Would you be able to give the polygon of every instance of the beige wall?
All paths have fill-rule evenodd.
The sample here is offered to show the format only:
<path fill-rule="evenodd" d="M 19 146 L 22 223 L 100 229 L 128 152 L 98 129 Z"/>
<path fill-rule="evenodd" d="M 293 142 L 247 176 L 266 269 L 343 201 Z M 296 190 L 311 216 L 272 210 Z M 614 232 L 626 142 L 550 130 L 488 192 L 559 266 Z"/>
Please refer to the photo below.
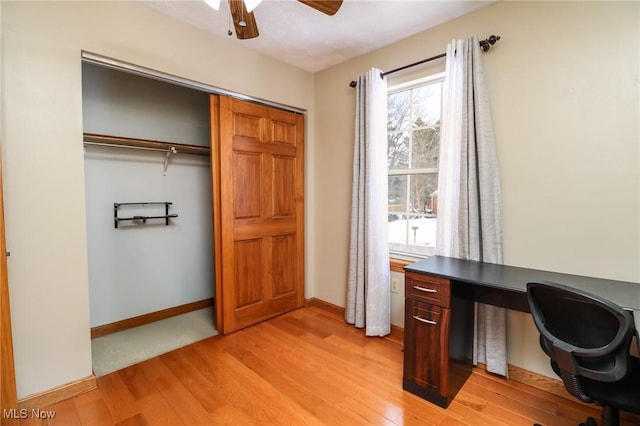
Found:
<path fill-rule="evenodd" d="M 2 148 L 8 249 L 11 253 L 8 266 L 12 308 L 18 396 L 20 398 L 66 384 L 91 375 L 91 367 L 82 134 L 81 81 L 81 49 L 241 93 L 305 109 L 313 107 L 313 75 L 253 52 L 227 39 L 226 33 L 217 38 L 171 20 L 138 4 L 126 2 L 12 2 L 2 1 L 2 65 L 4 93 L 2 99 Z M 307 119 L 307 129 L 312 135 L 313 119 Z M 308 151 L 313 152 L 312 136 L 307 139 Z"/>
<path fill-rule="evenodd" d="M 503 188 L 505 264 L 640 282 L 639 71 L 639 2 L 500 2 L 458 19 L 317 74 L 315 81 L 316 145 L 314 187 L 317 208 L 314 226 L 316 230 L 313 287 L 314 296 L 344 307 L 348 248 L 350 186 L 355 92 L 347 84 L 372 66 L 387 70 L 443 52 L 451 39 L 478 35 L 480 39 L 496 33 L 503 38 L 484 58 L 491 99 Z M 509 312 L 509 363 L 551 376 L 547 361 L 538 347 L 537 334 L 528 315 Z M 392 319 L 401 326 L 402 316 L 399 295 L 392 295 Z M 411 71 L 412 76 L 444 70 L 441 62 Z M 389 84 L 410 78 L 401 74 L 394 75 Z"/>

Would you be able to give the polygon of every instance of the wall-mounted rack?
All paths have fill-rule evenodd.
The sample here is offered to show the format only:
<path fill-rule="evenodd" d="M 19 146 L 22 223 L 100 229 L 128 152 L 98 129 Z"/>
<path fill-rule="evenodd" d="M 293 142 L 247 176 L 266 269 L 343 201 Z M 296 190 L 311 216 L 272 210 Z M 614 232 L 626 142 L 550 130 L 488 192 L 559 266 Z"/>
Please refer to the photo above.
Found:
<path fill-rule="evenodd" d="M 114 227 L 117 228 L 120 221 L 140 221 L 144 224 L 146 224 L 147 220 L 154 219 L 164 219 L 166 226 L 169 226 L 169 218 L 176 218 L 179 216 L 176 214 L 169 214 L 169 208 L 172 204 L 172 202 L 132 202 L 128 203 L 114 203 Z M 118 209 L 122 206 L 128 206 L 130 205 L 136 205 L 140 206 L 153 205 L 164 205 L 164 215 L 146 216 L 148 215 L 136 215 L 128 217 L 118 217 Z"/>

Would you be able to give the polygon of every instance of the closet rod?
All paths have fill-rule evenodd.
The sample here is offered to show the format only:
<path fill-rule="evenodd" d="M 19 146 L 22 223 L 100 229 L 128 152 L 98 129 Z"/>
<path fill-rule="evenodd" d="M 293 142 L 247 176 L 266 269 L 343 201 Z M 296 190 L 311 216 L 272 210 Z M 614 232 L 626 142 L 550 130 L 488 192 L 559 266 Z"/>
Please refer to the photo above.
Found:
<path fill-rule="evenodd" d="M 166 152 L 164 153 L 171 151 L 170 147 L 166 149 L 162 148 L 153 148 L 137 146 L 125 145 L 114 144 L 110 143 L 90 142 L 85 141 L 84 144 L 85 145 L 111 147 L 130 149 L 151 151 Z M 176 153 L 178 152 L 173 152 Z"/>
<path fill-rule="evenodd" d="M 131 138 L 111 136 L 89 133 L 84 133 L 84 144 L 109 147 L 139 149 L 163 152 L 199 155 L 210 156 L 210 148 L 206 146 L 202 146 L 182 144 Z"/>
<path fill-rule="evenodd" d="M 441 58 L 446 57 L 446 53 L 442 53 L 426 59 L 419 61 L 385 72 L 381 72 L 381 78 L 383 78 L 387 75 L 397 72 L 419 65 Z M 487 52 L 493 44 L 500 40 L 500 36 L 492 35 L 490 37 L 484 40 L 479 41 L 479 45 L 484 52 Z M 349 87 L 355 88 L 357 85 L 357 81 L 354 80 L 349 83 Z"/>

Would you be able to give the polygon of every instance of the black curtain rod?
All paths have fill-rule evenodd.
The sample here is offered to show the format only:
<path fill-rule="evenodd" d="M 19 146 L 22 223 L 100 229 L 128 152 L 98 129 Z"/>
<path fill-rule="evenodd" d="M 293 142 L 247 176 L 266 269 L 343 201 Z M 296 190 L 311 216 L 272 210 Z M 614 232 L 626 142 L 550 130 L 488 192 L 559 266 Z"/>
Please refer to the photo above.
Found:
<path fill-rule="evenodd" d="M 397 72 L 419 65 L 441 58 L 446 57 L 446 52 L 417 62 L 406 65 L 386 72 L 381 73 L 381 79 L 388 75 Z M 480 46 L 484 52 L 488 51 L 490 47 L 500 40 L 500 36 L 492 35 L 486 39 L 479 42 Z M 357 83 L 355 80 L 350 82 L 349 86 L 353 88 L 357 87 Z"/>

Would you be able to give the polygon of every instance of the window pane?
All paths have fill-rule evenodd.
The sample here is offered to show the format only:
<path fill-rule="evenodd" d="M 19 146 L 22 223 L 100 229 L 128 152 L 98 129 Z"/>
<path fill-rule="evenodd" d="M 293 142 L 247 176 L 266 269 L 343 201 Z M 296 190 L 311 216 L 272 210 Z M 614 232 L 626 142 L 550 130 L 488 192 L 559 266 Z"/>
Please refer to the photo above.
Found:
<path fill-rule="evenodd" d="M 389 249 L 393 251 L 426 256 L 434 254 L 436 234 L 436 214 L 435 214 L 437 199 L 435 192 L 437 188 L 437 174 L 418 175 L 389 176 Z M 407 202 L 409 206 L 409 211 L 407 211 Z M 407 188 L 411 189 L 408 193 Z"/>
<path fill-rule="evenodd" d="M 436 194 L 437 188 L 437 174 L 425 174 L 423 175 L 413 175 L 410 180 L 409 205 L 410 206 L 409 211 L 412 213 L 417 213 L 435 217 L 436 208 L 435 204 L 437 200 Z"/>
<path fill-rule="evenodd" d="M 402 248 L 405 249 L 401 251 L 407 251 L 406 246 L 407 234 L 406 230 L 407 222 L 406 220 L 396 220 L 398 221 L 389 222 L 388 226 L 389 234 L 389 239 L 390 249 L 398 251 Z M 397 247 L 394 249 L 391 247 Z"/>
<path fill-rule="evenodd" d="M 417 246 L 426 246 L 435 247 L 436 229 L 436 217 L 428 217 L 421 215 L 419 216 L 411 216 L 409 220 L 409 244 Z"/>
<path fill-rule="evenodd" d="M 397 132 L 405 130 L 409 127 L 410 113 L 410 91 L 398 92 L 400 93 L 393 94 L 388 97 L 388 132 Z"/>
<path fill-rule="evenodd" d="M 399 220 L 389 224 L 389 247 L 390 251 L 413 254 L 420 256 L 429 256 L 435 253 L 436 217 L 415 216 L 411 216 L 406 220 Z"/>
<path fill-rule="evenodd" d="M 390 214 L 389 217 L 390 217 L 388 226 L 390 249 L 396 248 L 395 250 L 402 249 L 402 251 L 406 251 L 409 244 L 408 243 L 409 238 L 408 227 L 409 224 L 408 215 L 404 214 Z"/>
<path fill-rule="evenodd" d="M 410 137 L 408 132 L 404 132 L 400 133 L 388 133 L 388 170 L 401 169 L 407 169 L 409 166 L 409 145 Z"/>
<path fill-rule="evenodd" d="M 406 212 L 407 204 L 407 190 L 408 176 L 389 176 L 389 211 L 388 215 L 389 241 L 390 244 L 398 244 L 404 247 L 407 241 L 407 216 Z"/>
<path fill-rule="evenodd" d="M 414 89 L 413 92 L 413 116 L 411 121 L 414 127 L 432 126 L 440 123 L 442 83 L 436 83 Z"/>
<path fill-rule="evenodd" d="M 411 159 L 411 168 L 431 168 L 438 167 L 439 153 L 440 127 L 429 127 L 413 131 L 413 135 Z"/>
<path fill-rule="evenodd" d="M 406 211 L 407 199 L 407 176 L 389 176 L 388 183 L 388 198 L 389 222 L 400 219 Z"/>

